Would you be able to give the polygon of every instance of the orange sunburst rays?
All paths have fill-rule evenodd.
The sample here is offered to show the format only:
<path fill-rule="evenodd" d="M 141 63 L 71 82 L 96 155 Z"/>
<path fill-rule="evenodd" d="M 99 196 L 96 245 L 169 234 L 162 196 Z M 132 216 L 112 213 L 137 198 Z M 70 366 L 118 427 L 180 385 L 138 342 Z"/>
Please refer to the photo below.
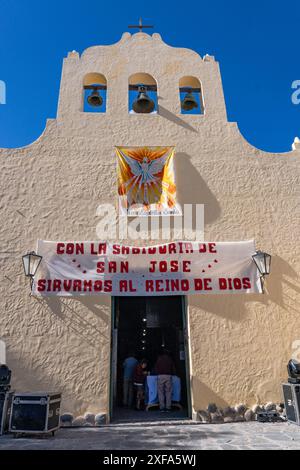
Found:
<path fill-rule="evenodd" d="M 145 206 L 152 204 L 156 204 L 169 207 L 173 207 L 176 202 L 176 188 L 174 180 L 173 161 L 174 147 L 150 147 L 134 148 L 118 147 L 117 152 L 119 159 L 118 174 L 119 184 L 118 191 L 120 196 L 126 196 L 127 200 L 127 207 L 136 204 L 142 204 Z"/>

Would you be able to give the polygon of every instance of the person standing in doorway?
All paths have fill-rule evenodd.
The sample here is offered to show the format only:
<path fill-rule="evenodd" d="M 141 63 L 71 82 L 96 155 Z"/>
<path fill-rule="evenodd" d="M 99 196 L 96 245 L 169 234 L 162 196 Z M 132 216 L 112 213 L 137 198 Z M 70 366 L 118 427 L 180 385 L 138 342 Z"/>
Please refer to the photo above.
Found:
<path fill-rule="evenodd" d="M 130 352 L 128 356 L 123 363 L 123 406 L 131 407 L 133 402 L 133 375 L 136 367 L 139 361 L 135 358 L 134 352 Z"/>
<path fill-rule="evenodd" d="M 145 402 L 145 383 L 146 377 L 148 374 L 148 363 L 146 359 L 142 359 L 135 369 L 133 378 L 133 382 L 136 393 L 136 410 L 142 410 Z"/>
<path fill-rule="evenodd" d="M 172 375 L 176 374 L 175 370 L 175 366 L 170 354 L 166 349 L 163 349 L 159 355 L 154 368 L 155 372 L 158 376 L 158 395 L 160 411 L 171 411 L 172 384 Z"/>

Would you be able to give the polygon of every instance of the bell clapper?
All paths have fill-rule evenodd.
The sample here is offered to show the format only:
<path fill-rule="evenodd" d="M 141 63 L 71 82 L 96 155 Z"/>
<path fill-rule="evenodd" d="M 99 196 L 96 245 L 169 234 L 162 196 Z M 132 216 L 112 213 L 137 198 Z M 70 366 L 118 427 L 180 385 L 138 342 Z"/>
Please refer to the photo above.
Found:
<path fill-rule="evenodd" d="M 94 89 L 88 97 L 87 100 L 90 106 L 96 107 L 100 107 L 103 103 L 103 100 L 99 93 L 99 90 L 97 86 L 96 86 L 92 88 Z"/>
<path fill-rule="evenodd" d="M 182 109 L 185 109 L 183 110 L 188 111 L 193 110 L 193 109 L 198 107 L 198 104 L 191 88 L 190 90 L 188 90 L 184 98 L 181 103 Z"/>
<path fill-rule="evenodd" d="M 139 86 L 138 89 L 138 95 L 132 106 L 135 113 L 149 113 L 153 112 L 155 108 L 155 104 L 153 100 L 148 96 L 147 91 L 147 87 L 145 86 Z"/>

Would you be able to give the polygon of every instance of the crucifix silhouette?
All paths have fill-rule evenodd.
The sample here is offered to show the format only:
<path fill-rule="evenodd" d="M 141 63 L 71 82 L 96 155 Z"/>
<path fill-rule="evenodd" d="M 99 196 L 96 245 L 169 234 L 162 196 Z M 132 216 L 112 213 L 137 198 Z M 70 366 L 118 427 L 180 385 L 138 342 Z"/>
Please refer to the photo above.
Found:
<path fill-rule="evenodd" d="M 139 30 L 141 33 L 143 29 L 148 28 L 154 28 L 154 26 L 152 25 L 143 25 L 142 20 L 142 18 L 139 19 L 139 24 L 137 25 L 129 25 L 128 28 L 140 29 Z"/>

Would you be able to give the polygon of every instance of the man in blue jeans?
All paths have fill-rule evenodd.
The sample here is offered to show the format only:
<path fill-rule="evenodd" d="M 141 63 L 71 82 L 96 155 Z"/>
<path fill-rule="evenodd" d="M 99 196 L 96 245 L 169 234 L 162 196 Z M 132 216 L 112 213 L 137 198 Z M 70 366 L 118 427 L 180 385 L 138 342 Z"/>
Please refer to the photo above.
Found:
<path fill-rule="evenodd" d="M 123 363 L 123 406 L 127 406 L 130 407 L 132 406 L 133 398 L 133 377 L 134 371 L 138 363 L 138 362 L 133 352 L 130 352 L 130 353 Z"/>

